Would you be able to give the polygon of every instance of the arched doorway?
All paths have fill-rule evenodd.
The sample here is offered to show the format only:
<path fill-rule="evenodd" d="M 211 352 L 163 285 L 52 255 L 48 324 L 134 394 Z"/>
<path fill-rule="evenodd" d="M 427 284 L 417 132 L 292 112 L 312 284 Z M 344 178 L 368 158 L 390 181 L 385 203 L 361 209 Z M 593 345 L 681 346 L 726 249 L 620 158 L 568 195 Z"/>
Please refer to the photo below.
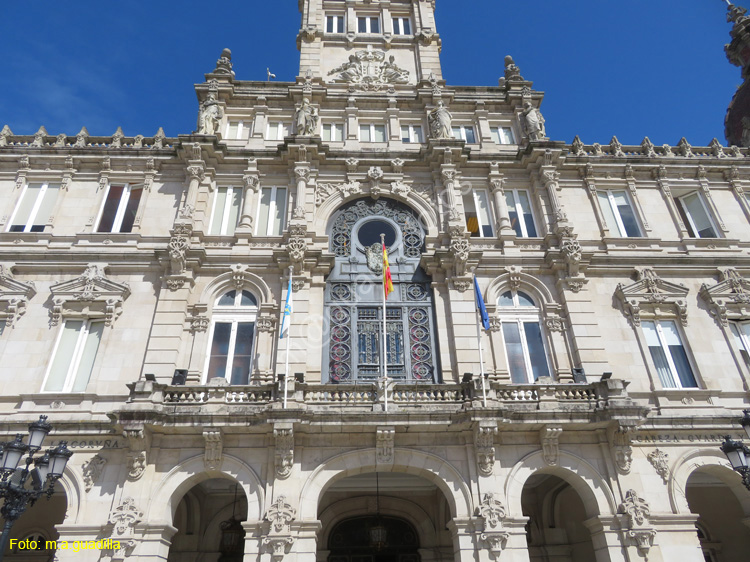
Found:
<path fill-rule="evenodd" d="M 168 558 L 169 562 L 242 562 L 244 549 L 244 534 L 241 523 L 247 519 L 247 501 L 241 486 L 236 482 L 228 478 L 212 478 L 198 483 L 185 493 L 176 508 L 173 525 L 178 529 L 172 540 Z"/>
<path fill-rule="evenodd" d="M 529 549 L 530 562 L 591 562 L 597 559 L 589 530 L 582 524 L 587 518 L 584 503 L 574 488 L 564 480 L 554 475 L 536 474 L 530 477 L 524 485 L 521 499 L 523 514 L 529 518 L 527 525 L 527 541 Z"/>
<path fill-rule="evenodd" d="M 41 498 L 32 506 L 15 522 L 10 535 L 10 539 L 35 541 L 32 546 L 37 546 L 32 550 L 21 550 L 8 547 L 5 554 L 5 560 L 11 561 L 15 560 L 27 562 L 47 562 L 55 559 L 56 550 L 55 543 L 59 538 L 59 534 L 55 528 L 56 525 L 63 523 L 66 514 L 67 504 L 67 497 L 59 482 L 55 487 L 55 492 L 48 501 L 45 497 Z M 6 522 L 0 516 L 0 527 Z M 25 544 L 33 544 L 29 542 Z"/>
<path fill-rule="evenodd" d="M 324 348 L 324 379 L 334 382 L 374 381 L 383 375 L 382 356 L 383 295 L 382 290 L 383 254 L 380 235 L 384 233 L 394 288 L 388 297 L 386 317 L 386 348 L 388 376 L 396 380 L 419 382 L 436 382 L 439 371 L 431 279 L 420 266 L 425 233 L 415 212 L 401 203 L 384 199 L 360 199 L 345 206 L 335 213 L 329 226 L 331 250 L 336 256 L 334 267 L 326 282 L 324 333 L 331 334 Z"/>
<path fill-rule="evenodd" d="M 407 521 L 395 517 L 371 515 L 347 519 L 337 524 L 330 534 L 328 548 L 330 553 L 327 562 L 420 562 L 418 536 L 415 530 Z"/>
<path fill-rule="evenodd" d="M 697 531 L 704 557 L 707 562 L 745 562 L 750 552 L 750 531 L 747 524 L 750 519 L 734 492 L 725 481 L 726 477 L 739 480 L 736 474 L 731 473 L 726 468 L 708 465 L 691 473 L 687 481 L 685 492 L 687 501 L 692 513 L 699 516 L 696 523 Z M 741 485 L 738 491 L 745 493 Z"/>

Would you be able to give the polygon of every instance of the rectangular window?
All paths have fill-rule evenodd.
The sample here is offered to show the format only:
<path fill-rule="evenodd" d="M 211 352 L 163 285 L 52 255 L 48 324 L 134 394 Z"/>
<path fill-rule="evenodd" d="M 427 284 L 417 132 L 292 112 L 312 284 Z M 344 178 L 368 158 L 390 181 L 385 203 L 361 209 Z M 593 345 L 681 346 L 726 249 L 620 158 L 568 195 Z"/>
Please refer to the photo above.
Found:
<path fill-rule="evenodd" d="M 212 214 L 209 226 L 209 235 L 233 235 L 239 220 L 242 196 L 242 188 L 238 187 L 231 186 L 227 187 L 220 187 L 216 189 Z"/>
<path fill-rule="evenodd" d="M 143 186 L 133 186 L 127 184 L 123 185 L 112 185 L 108 186 L 104 201 L 99 213 L 96 232 L 101 233 L 127 233 L 132 231 L 143 190 Z"/>
<path fill-rule="evenodd" d="M 615 236 L 624 237 L 639 237 L 641 234 L 634 212 L 626 192 L 621 190 L 618 191 L 612 190 L 597 192 L 599 203 L 606 222 L 610 230 Z"/>
<path fill-rule="evenodd" d="M 392 19 L 393 25 L 393 31 L 394 35 L 411 35 L 411 30 L 410 19 L 407 17 L 395 17 Z"/>
<path fill-rule="evenodd" d="M 423 143 L 424 139 L 421 125 L 401 125 L 401 132 L 402 142 L 407 143 Z"/>
<path fill-rule="evenodd" d="M 674 321 L 646 321 L 641 324 L 649 350 L 663 388 L 696 388 L 697 384 L 685 349 L 682 343 Z"/>
<path fill-rule="evenodd" d="M 345 33 L 344 19 L 344 15 L 329 15 L 326 19 L 326 33 Z"/>
<path fill-rule="evenodd" d="M 325 123 L 322 127 L 322 140 L 325 142 L 342 142 L 344 134 L 344 125 L 340 123 Z"/>
<path fill-rule="evenodd" d="M 48 392 L 84 392 L 88 384 L 93 368 L 96 355 L 104 328 L 104 321 L 76 320 L 66 320 L 58 340 L 45 381 L 43 391 Z"/>
<path fill-rule="evenodd" d="M 59 192 L 59 186 L 47 183 L 34 183 L 25 185 L 18 203 L 11 217 L 7 232 L 43 232 L 46 225 L 49 221 Z"/>
<path fill-rule="evenodd" d="M 493 141 L 497 144 L 505 145 L 516 144 L 511 127 L 492 127 L 491 130 Z"/>
<path fill-rule="evenodd" d="M 454 138 L 461 140 L 463 140 L 468 144 L 476 144 L 476 138 L 473 126 L 453 126 L 452 129 Z"/>
<path fill-rule="evenodd" d="M 735 339 L 736 344 L 747 367 L 750 368 L 750 322 L 731 322 L 729 326 Z"/>
<path fill-rule="evenodd" d="M 538 236 L 533 217 L 529 196 L 527 190 L 506 189 L 505 194 L 511 225 L 518 237 L 536 237 Z"/>
<path fill-rule="evenodd" d="M 490 216 L 488 191 L 481 189 L 476 189 L 463 195 L 463 200 L 467 229 L 470 233 L 472 237 L 493 237 L 493 231 Z"/>
<path fill-rule="evenodd" d="M 378 16 L 368 16 L 366 17 L 358 17 L 358 33 L 376 34 L 380 33 L 380 24 Z"/>
<path fill-rule="evenodd" d="M 290 135 L 291 125 L 286 123 L 278 122 L 269 122 L 268 127 L 267 135 L 266 136 L 267 140 L 284 140 L 284 138 Z"/>
<path fill-rule="evenodd" d="M 287 189 L 282 187 L 271 187 L 262 189 L 259 205 L 258 217 L 255 234 L 259 236 L 280 236 L 285 225 L 287 196 Z"/>
<path fill-rule="evenodd" d="M 224 321 L 216 321 L 213 325 L 213 332 L 209 352 L 207 372 L 207 382 L 214 378 L 225 378 L 231 385 L 243 385 L 248 384 L 251 367 L 253 350 L 254 322 Z"/>
<path fill-rule="evenodd" d="M 230 140 L 245 140 L 249 138 L 251 130 L 251 122 L 246 123 L 243 121 L 227 121 L 226 138 Z"/>
<path fill-rule="evenodd" d="M 359 126 L 360 134 L 360 141 L 364 142 L 386 143 L 386 129 L 385 125 L 366 124 L 362 124 Z"/>
<path fill-rule="evenodd" d="M 525 321 L 519 320 L 511 322 L 502 322 L 502 329 L 505 346 L 512 382 L 521 384 L 535 381 L 540 377 L 550 376 L 540 325 L 538 321 Z"/>
<path fill-rule="evenodd" d="M 709 212 L 701 196 L 698 192 L 694 192 L 675 199 L 679 213 L 687 229 L 690 236 L 696 238 L 718 238 L 717 230 L 714 225 Z"/>

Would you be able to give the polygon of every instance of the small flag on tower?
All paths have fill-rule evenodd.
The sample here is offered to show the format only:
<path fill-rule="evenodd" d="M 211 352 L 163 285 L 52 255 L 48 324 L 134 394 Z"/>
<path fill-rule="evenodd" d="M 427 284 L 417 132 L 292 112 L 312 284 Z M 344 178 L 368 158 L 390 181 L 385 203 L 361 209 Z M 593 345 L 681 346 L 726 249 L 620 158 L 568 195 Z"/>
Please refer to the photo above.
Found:
<path fill-rule="evenodd" d="M 385 244 L 383 242 L 383 286 L 384 294 L 386 299 L 389 294 L 394 291 L 390 268 L 389 265 L 387 252 Z"/>
<path fill-rule="evenodd" d="M 288 336 L 290 320 L 291 320 L 292 306 L 292 291 L 293 293 L 292 285 L 292 281 L 291 270 L 290 273 L 288 286 L 285 306 L 283 315 L 282 320 L 280 335 L 280 340 Z"/>
<path fill-rule="evenodd" d="M 476 303 L 477 309 L 481 318 L 481 323 L 485 330 L 489 330 L 490 326 L 489 323 L 489 319 L 485 304 L 479 288 L 476 276 L 474 276 L 474 283 Z"/>

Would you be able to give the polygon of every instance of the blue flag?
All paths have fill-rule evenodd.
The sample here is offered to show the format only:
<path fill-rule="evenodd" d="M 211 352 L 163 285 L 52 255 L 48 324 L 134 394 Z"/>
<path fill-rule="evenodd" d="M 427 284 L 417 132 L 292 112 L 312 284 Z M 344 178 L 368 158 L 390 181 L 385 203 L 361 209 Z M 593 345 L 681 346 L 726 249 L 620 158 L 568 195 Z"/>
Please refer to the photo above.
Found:
<path fill-rule="evenodd" d="M 474 284 L 476 304 L 478 310 L 481 317 L 481 323 L 485 330 L 489 330 L 490 327 L 488 314 L 478 284 L 476 277 L 474 275 Z"/>
<path fill-rule="evenodd" d="M 280 333 L 280 340 L 288 336 L 289 328 L 289 324 L 291 319 L 292 307 L 292 278 L 290 274 L 287 292 L 286 300 Z"/>

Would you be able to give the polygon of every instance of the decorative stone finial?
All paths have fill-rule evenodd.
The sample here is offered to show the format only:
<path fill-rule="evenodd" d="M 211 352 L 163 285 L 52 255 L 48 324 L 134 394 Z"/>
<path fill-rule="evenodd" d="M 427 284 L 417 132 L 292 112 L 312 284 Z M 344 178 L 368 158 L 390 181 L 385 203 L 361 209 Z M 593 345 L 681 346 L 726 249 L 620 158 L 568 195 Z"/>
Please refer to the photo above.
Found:
<path fill-rule="evenodd" d="M 505 77 L 506 81 L 513 82 L 519 82 L 524 80 L 520 73 L 520 69 L 515 63 L 511 55 L 507 55 L 504 60 L 505 62 Z"/>
<path fill-rule="evenodd" d="M 216 67 L 213 73 L 215 74 L 228 75 L 234 76 L 235 74 L 232 69 L 231 54 L 231 49 L 225 48 L 222 52 L 220 57 L 217 61 Z"/>
<path fill-rule="evenodd" d="M 90 135 L 88 131 L 85 126 L 84 126 L 76 136 L 76 140 L 75 147 L 85 147 L 87 144 L 87 140 Z"/>
<path fill-rule="evenodd" d="M 158 130 L 154 137 L 154 141 L 153 148 L 163 148 L 163 143 L 166 136 L 161 126 Z"/>
<path fill-rule="evenodd" d="M 8 140 L 13 134 L 11 130 L 7 124 L 6 124 L 0 132 L 0 146 L 8 146 Z"/>
<path fill-rule="evenodd" d="M 44 146 L 44 142 L 48 134 L 47 129 L 42 125 L 39 130 L 35 133 L 34 138 L 32 145 L 38 147 Z"/>

